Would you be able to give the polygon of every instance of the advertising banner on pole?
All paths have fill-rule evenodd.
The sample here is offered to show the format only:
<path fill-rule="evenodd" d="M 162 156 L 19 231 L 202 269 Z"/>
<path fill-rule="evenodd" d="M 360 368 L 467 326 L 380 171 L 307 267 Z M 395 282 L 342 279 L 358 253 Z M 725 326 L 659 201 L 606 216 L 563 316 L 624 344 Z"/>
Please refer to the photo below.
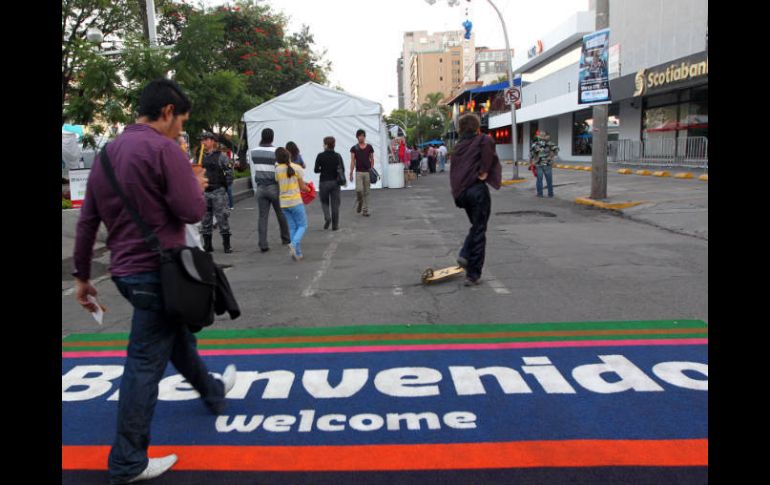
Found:
<path fill-rule="evenodd" d="M 88 178 L 90 173 L 90 169 L 74 169 L 69 171 L 69 177 L 72 208 L 80 208 L 85 198 L 86 187 Z"/>
<path fill-rule="evenodd" d="M 584 36 L 579 68 L 578 99 L 579 104 L 611 104 L 609 82 L 609 29 L 604 29 Z"/>

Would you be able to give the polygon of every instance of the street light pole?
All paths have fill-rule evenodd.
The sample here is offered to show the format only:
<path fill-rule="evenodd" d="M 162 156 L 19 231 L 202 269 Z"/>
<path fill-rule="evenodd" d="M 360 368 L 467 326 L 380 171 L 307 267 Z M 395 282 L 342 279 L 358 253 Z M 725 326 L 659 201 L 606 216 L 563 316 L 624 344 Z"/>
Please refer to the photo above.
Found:
<path fill-rule="evenodd" d="M 517 150 L 518 142 L 516 118 L 516 104 L 514 100 L 511 106 L 512 140 L 513 164 L 513 180 L 519 180 L 518 165 L 518 155 Z M 506 51 L 506 55 L 508 72 L 509 88 L 513 88 L 514 82 L 512 67 L 512 58 L 506 24 L 501 13 L 494 3 L 490 0 L 487 0 L 499 16 L 503 29 Z"/>
<path fill-rule="evenodd" d="M 150 46 L 157 46 L 157 32 L 156 25 L 155 8 L 155 4 L 154 0 L 146 0 L 146 11 L 147 15 L 148 23 L 149 40 Z"/>

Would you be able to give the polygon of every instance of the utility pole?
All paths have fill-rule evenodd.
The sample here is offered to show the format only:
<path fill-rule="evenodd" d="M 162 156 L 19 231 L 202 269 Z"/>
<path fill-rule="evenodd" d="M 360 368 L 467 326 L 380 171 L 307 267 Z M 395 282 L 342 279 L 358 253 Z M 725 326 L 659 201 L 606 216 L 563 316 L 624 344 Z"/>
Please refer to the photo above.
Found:
<path fill-rule="evenodd" d="M 597 200 L 607 198 L 607 162 L 608 118 L 609 104 L 597 105 L 593 107 L 592 146 L 592 169 L 591 198 Z M 609 0 L 596 0 L 596 23 L 595 30 L 601 30 L 609 27 Z"/>
<path fill-rule="evenodd" d="M 149 42 L 150 46 L 157 46 L 157 31 L 156 27 L 155 4 L 154 0 L 139 0 L 140 13 L 143 23 L 143 30 L 144 38 Z"/>

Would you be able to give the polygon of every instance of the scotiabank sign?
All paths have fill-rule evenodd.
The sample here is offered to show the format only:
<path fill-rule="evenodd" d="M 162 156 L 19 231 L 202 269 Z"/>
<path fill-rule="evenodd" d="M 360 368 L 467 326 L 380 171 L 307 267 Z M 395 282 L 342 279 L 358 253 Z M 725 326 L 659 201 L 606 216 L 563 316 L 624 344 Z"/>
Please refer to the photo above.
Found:
<path fill-rule="evenodd" d="M 704 54 L 690 57 L 668 64 L 649 69 L 643 69 L 637 72 L 634 82 L 634 92 L 633 96 L 639 96 L 653 94 L 659 91 L 663 91 L 689 81 L 703 79 L 707 79 L 708 75 L 708 56 Z"/>

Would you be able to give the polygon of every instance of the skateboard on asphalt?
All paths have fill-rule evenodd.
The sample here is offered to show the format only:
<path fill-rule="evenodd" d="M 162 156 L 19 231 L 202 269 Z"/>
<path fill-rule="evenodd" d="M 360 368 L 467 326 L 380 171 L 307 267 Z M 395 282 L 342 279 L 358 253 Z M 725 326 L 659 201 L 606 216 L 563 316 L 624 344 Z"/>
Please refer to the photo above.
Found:
<path fill-rule="evenodd" d="M 429 268 L 422 272 L 421 280 L 423 284 L 428 284 L 445 280 L 461 274 L 465 274 L 465 269 L 459 266 L 454 266 L 436 270 Z"/>

